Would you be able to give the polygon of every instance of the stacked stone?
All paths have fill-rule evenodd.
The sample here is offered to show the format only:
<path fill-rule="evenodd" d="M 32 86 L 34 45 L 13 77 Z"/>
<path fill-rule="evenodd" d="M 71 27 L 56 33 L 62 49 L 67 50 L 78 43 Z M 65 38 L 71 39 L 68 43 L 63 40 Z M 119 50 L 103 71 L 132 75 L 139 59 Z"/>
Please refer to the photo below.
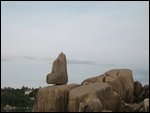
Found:
<path fill-rule="evenodd" d="M 47 75 L 47 83 L 50 84 L 54 84 L 59 85 L 66 84 L 68 81 L 67 66 L 67 62 L 65 54 L 61 52 L 58 57 L 53 63 L 52 70 L 52 72 Z"/>

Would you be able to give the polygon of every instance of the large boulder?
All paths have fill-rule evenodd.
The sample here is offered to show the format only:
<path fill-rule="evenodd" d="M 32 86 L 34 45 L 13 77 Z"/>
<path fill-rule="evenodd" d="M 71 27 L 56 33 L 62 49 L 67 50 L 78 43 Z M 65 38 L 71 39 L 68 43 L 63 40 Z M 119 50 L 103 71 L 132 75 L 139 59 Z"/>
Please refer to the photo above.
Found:
<path fill-rule="evenodd" d="M 144 85 L 143 88 L 143 92 L 142 90 L 141 97 L 142 95 L 145 100 L 145 98 L 149 98 L 149 85 Z"/>
<path fill-rule="evenodd" d="M 69 94 L 68 111 L 71 112 L 89 112 L 93 111 L 97 112 L 101 112 L 102 110 L 119 111 L 120 111 L 121 107 L 121 101 L 119 95 L 116 94 L 118 93 L 113 92 L 113 90 L 111 86 L 107 83 L 100 82 L 96 82 L 94 83 L 80 86 L 71 90 L 70 90 Z"/>
<path fill-rule="evenodd" d="M 65 54 L 64 54 L 61 52 L 58 57 L 53 63 L 52 72 L 47 75 L 47 79 L 46 80 L 48 84 L 54 84 L 59 85 L 66 84 L 68 81 L 67 67 L 67 63 Z"/>
<path fill-rule="evenodd" d="M 134 90 L 133 103 L 141 103 L 139 102 L 143 101 L 144 98 L 143 97 L 141 93 L 142 93 L 143 89 L 142 85 L 139 81 L 135 81 L 134 84 Z"/>
<path fill-rule="evenodd" d="M 145 98 L 149 98 L 149 85 L 144 85 L 142 89 L 142 91 L 139 96 L 138 94 L 138 97 L 134 96 L 134 101 L 136 102 L 137 100 L 137 104 L 138 103 L 142 102 Z"/>
<path fill-rule="evenodd" d="M 139 81 L 135 81 L 134 84 L 134 96 L 138 97 L 142 92 L 143 88 L 142 90 L 142 85 Z"/>
<path fill-rule="evenodd" d="M 103 75 L 102 73 L 102 75 L 90 78 L 87 79 L 82 82 L 81 85 L 94 83 L 95 82 L 107 82 L 112 87 L 114 91 L 118 93 L 120 95 L 121 99 L 128 103 L 132 103 L 134 90 L 134 83 L 132 73 L 132 71 L 128 69 L 113 69 L 109 71 L 104 73 Z"/>
<path fill-rule="evenodd" d="M 68 97 L 69 91 L 74 88 L 78 86 L 77 84 L 70 84 L 68 85 L 58 85 L 50 86 L 43 88 L 39 89 L 34 105 L 33 110 L 35 112 L 65 112 L 67 111 Z"/>

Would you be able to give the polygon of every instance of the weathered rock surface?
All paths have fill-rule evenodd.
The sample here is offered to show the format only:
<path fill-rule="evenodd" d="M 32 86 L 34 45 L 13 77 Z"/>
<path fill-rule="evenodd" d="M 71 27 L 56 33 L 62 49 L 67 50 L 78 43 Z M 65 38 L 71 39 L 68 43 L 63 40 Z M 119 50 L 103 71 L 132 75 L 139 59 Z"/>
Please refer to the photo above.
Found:
<path fill-rule="evenodd" d="M 143 88 L 142 90 L 142 85 L 139 81 L 135 81 L 134 84 L 134 96 L 139 96 L 142 92 Z"/>
<path fill-rule="evenodd" d="M 59 85 L 66 84 L 68 81 L 67 66 L 67 62 L 65 54 L 61 52 L 58 57 L 53 63 L 52 72 L 47 75 L 47 79 L 46 80 L 48 84 L 54 84 Z"/>
<path fill-rule="evenodd" d="M 95 99 L 92 99 L 89 103 L 87 107 L 86 112 L 98 112 L 102 111 L 102 105 L 99 99 L 97 98 L 93 98 Z"/>
<path fill-rule="evenodd" d="M 141 94 L 141 97 L 142 95 L 145 100 L 145 98 L 149 98 L 149 85 L 144 85 L 143 90 Z"/>
<path fill-rule="evenodd" d="M 113 111 L 120 111 L 121 101 L 119 96 L 114 92 L 113 91 L 112 87 L 107 83 L 100 82 L 96 82 L 91 84 L 85 85 L 83 85 L 79 87 L 75 88 L 71 90 L 70 90 L 69 94 L 68 111 L 71 112 L 76 112 L 83 111 L 81 112 L 90 111 L 95 111 L 99 112 L 103 110 L 103 109 Z"/>
<path fill-rule="evenodd" d="M 43 88 L 39 89 L 33 109 L 34 112 L 51 112 L 49 111 L 54 112 L 65 112 L 67 111 L 68 97 L 69 91 L 74 88 L 78 86 L 77 84 L 69 84 L 67 85 L 58 85 L 50 86 Z"/>
<path fill-rule="evenodd" d="M 120 95 L 121 99 L 128 103 L 132 103 L 134 90 L 134 83 L 132 73 L 132 71 L 128 69 L 115 69 L 111 70 L 107 72 L 102 75 L 95 77 L 90 78 L 85 80 L 81 83 L 81 85 L 88 84 L 96 82 L 107 82 L 112 87 L 114 91 L 118 93 Z"/>
<path fill-rule="evenodd" d="M 133 99 L 133 103 L 139 103 L 143 100 L 143 96 L 141 94 L 143 90 L 142 84 L 138 81 L 135 81 L 134 84 L 134 92 Z"/>
<path fill-rule="evenodd" d="M 149 112 L 149 98 L 145 98 L 147 99 L 144 99 L 144 110 L 145 112 Z"/>
<path fill-rule="evenodd" d="M 149 98 L 149 85 L 144 85 L 142 88 L 142 93 L 140 90 L 140 93 L 136 94 L 134 94 L 134 103 L 138 103 L 142 102 L 145 98 Z M 139 87 L 139 86 L 137 87 L 140 89 L 141 89 L 141 85 L 140 88 Z M 135 93 L 136 91 L 136 86 L 135 88 Z"/>
<path fill-rule="evenodd" d="M 143 99 L 145 100 L 139 103 L 130 104 L 126 103 L 124 104 L 124 108 L 123 112 L 149 112 L 149 98 L 145 98 L 147 99 Z"/>

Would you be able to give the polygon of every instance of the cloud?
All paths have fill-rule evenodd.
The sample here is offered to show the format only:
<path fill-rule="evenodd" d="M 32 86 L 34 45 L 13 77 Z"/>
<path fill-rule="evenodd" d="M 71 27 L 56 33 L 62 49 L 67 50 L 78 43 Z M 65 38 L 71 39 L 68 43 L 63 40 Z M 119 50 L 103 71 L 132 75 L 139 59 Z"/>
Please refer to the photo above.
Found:
<path fill-rule="evenodd" d="M 67 60 L 68 64 L 85 64 L 92 65 L 96 65 L 96 62 L 88 60 L 84 61 L 78 60 L 69 60 L 71 59 Z"/>
<path fill-rule="evenodd" d="M 53 64 L 53 63 L 56 58 L 47 58 L 49 57 L 42 58 L 38 58 L 30 56 L 2 56 L 1 61 L 10 61 L 23 60 L 27 60 L 31 61 L 35 60 L 40 61 L 45 61 L 51 64 Z M 76 64 L 74 65 L 78 64 L 77 65 L 83 64 L 81 65 L 89 65 L 104 66 L 112 66 L 115 64 L 101 64 L 95 61 L 89 60 L 85 60 L 71 59 L 67 59 L 67 64 L 72 65 Z"/>
<path fill-rule="evenodd" d="M 96 65 L 96 62 L 88 60 L 83 60 L 85 61 L 81 60 L 77 60 L 67 59 L 67 64 L 85 64 L 92 65 Z M 42 58 L 41 60 L 51 62 L 49 63 L 53 63 L 56 58 Z"/>
<path fill-rule="evenodd" d="M 72 65 L 77 64 L 81 65 L 79 64 L 90 65 L 104 66 L 111 66 L 115 64 L 100 64 L 97 62 L 90 60 L 85 60 L 71 59 L 67 59 L 67 64 Z M 52 64 L 54 62 L 55 58 L 41 58 L 42 61 L 47 61 Z"/>
<path fill-rule="evenodd" d="M 46 61 L 53 60 L 50 58 L 41 58 L 41 60 Z"/>
<path fill-rule="evenodd" d="M 8 58 L 3 58 L 2 56 L 1 61 L 12 61 L 12 59 Z"/>
<path fill-rule="evenodd" d="M 89 60 L 73 60 L 69 59 L 68 61 L 67 59 L 68 64 L 79 64 L 90 65 L 103 66 L 114 66 L 114 64 L 100 64 L 97 62 Z"/>
<path fill-rule="evenodd" d="M 49 57 L 45 58 L 47 57 L 39 59 L 42 61 L 45 61 L 51 64 L 53 63 L 55 59 L 53 58 L 47 58 Z"/>
<path fill-rule="evenodd" d="M 30 60 L 36 60 L 36 58 L 35 57 L 27 56 L 18 56 L 13 58 L 19 59 Z"/>
<path fill-rule="evenodd" d="M 29 56 L 13 56 L 9 55 L 11 56 L 3 56 L 1 57 L 1 61 L 8 61 L 21 60 L 36 60 L 37 58 Z"/>

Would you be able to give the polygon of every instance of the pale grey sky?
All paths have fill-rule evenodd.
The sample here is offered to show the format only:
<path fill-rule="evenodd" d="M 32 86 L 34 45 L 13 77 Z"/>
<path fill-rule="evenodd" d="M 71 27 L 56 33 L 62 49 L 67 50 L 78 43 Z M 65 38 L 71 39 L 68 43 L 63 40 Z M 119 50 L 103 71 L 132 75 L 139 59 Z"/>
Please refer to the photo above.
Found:
<path fill-rule="evenodd" d="M 39 62 L 43 61 L 52 62 L 62 50 L 65 53 L 68 59 L 68 64 L 75 64 L 108 65 L 131 67 L 133 67 L 136 69 L 146 69 L 149 73 L 149 6 L 149 2 L 141 1 L 143 2 L 110 2 L 112 1 L 106 2 L 97 1 L 95 2 L 55 2 L 17 2 L 19 1 L 13 2 L 9 1 L 7 2 L 3 1 L 1 4 L 1 61 L 4 62 L 8 61 L 15 62 L 19 60 L 33 60 Z"/>

